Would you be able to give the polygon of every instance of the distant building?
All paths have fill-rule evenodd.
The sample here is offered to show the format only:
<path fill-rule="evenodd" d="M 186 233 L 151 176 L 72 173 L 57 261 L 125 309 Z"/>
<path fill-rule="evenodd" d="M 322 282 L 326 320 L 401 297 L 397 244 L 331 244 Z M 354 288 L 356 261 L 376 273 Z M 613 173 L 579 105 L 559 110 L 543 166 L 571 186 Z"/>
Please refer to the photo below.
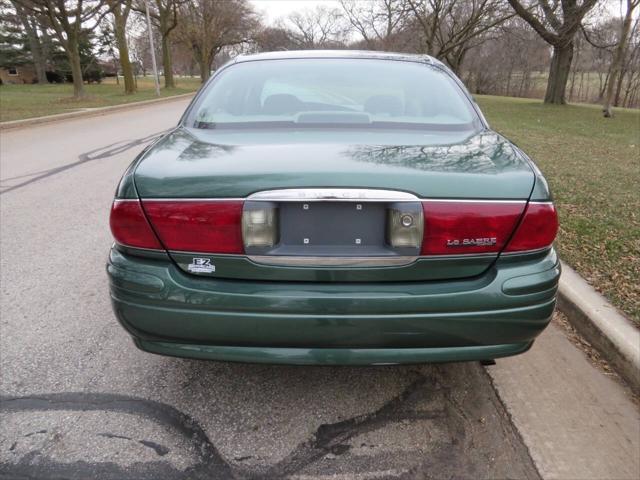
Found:
<path fill-rule="evenodd" d="M 114 62 L 106 61 L 98 61 L 98 66 L 103 72 L 105 77 L 115 77 L 118 72 L 118 64 L 114 64 Z"/>
<path fill-rule="evenodd" d="M 3 84 L 31 84 L 37 82 L 37 76 L 34 67 L 30 65 L 17 65 L 19 66 L 12 67 L 0 68 L 0 79 Z"/>

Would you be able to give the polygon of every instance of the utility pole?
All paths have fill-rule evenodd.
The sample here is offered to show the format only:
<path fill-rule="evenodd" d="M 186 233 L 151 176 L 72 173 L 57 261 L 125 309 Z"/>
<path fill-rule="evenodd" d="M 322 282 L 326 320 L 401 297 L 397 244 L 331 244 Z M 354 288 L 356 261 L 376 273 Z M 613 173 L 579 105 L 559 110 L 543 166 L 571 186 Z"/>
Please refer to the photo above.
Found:
<path fill-rule="evenodd" d="M 145 0 L 146 16 L 149 36 L 149 40 L 152 60 L 152 64 L 154 75 L 154 79 L 156 96 L 160 97 L 160 90 L 156 59 L 155 52 L 153 37 L 152 28 L 148 3 L 148 0 Z"/>

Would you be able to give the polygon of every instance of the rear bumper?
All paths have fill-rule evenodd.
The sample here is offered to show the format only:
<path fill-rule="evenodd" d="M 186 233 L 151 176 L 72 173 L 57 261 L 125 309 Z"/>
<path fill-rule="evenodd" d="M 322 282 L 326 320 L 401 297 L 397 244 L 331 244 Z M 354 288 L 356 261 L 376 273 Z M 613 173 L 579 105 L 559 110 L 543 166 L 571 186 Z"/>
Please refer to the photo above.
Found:
<path fill-rule="evenodd" d="M 452 362 L 492 359 L 520 354 L 528 350 L 534 341 L 515 344 L 484 346 L 433 348 L 379 348 L 375 349 L 357 348 L 314 348 L 308 349 L 292 348 L 243 347 L 184 344 L 164 342 L 156 342 L 134 339 L 136 346 L 142 350 L 163 355 L 224 361 L 277 364 L 310 365 L 383 365 Z"/>
<path fill-rule="evenodd" d="M 117 318 L 133 337 L 137 346 L 143 350 L 166 355 L 236 361 L 302 364 L 364 364 L 460 361 L 494 358 L 522 353 L 528 349 L 537 335 L 546 327 L 553 312 L 560 269 L 555 251 L 501 259 L 483 275 L 469 279 L 440 282 L 337 283 L 241 281 L 196 277 L 185 274 L 168 259 L 151 260 L 127 255 L 112 249 L 108 266 L 112 302 Z"/>

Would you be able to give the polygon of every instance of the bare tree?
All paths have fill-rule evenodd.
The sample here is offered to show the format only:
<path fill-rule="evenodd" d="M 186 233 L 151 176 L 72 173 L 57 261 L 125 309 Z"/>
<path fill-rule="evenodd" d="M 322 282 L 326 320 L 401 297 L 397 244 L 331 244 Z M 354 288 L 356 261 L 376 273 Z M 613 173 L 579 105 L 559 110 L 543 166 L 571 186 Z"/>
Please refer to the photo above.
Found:
<path fill-rule="evenodd" d="M 246 0 L 196 0 L 184 4 L 180 9 L 181 24 L 179 34 L 182 40 L 189 45 L 199 66 L 201 78 L 203 82 L 209 78 L 214 57 L 225 47 L 249 41 L 254 33 L 257 22 L 254 12 Z"/>
<path fill-rule="evenodd" d="M 292 27 L 292 35 L 298 45 L 299 48 L 311 49 L 318 48 L 329 48 L 343 45 L 348 29 L 344 23 L 342 14 L 339 9 L 333 9 L 320 5 L 313 9 L 309 9 L 299 12 L 295 12 L 287 18 L 288 22 Z"/>
<path fill-rule="evenodd" d="M 553 47 L 553 52 L 544 102 L 554 104 L 566 104 L 566 90 L 574 52 L 574 38 L 581 26 L 582 21 L 585 16 L 596 4 L 599 0 L 553 0 L 553 4 L 548 0 L 534 0 L 525 4 L 526 0 L 508 0 L 509 4 L 514 8 L 515 12 L 529 24 L 545 41 Z"/>
<path fill-rule="evenodd" d="M 178 24 L 178 12 L 179 6 L 185 2 L 185 0 L 149 0 L 149 7 L 150 15 L 161 36 L 161 40 L 162 58 L 165 88 L 175 88 L 175 83 L 173 75 L 173 68 L 171 50 L 170 36 Z M 135 10 L 143 14 L 145 13 L 145 0 L 135 0 L 133 7 Z"/>
<path fill-rule="evenodd" d="M 517 17 L 509 19 L 498 27 L 486 41 L 474 48 L 474 53 L 468 57 L 460 74 L 464 79 L 467 86 L 475 93 L 514 96 L 528 96 L 535 95 L 533 73 L 542 69 L 548 61 L 548 46 L 522 19 Z M 491 68 L 486 67 L 491 64 Z"/>
<path fill-rule="evenodd" d="M 616 89 L 616 85 L 622 85 L 622 77 L 621 72 L 623 61 L 626 51 L 632 24 L 633 12 L 640 4 L 640 0 L 626 0 L 626 12 L 622 24 L 621 32 L 617 46 L 614 53 L 609 76 L 603 109 L 604 117 L 613 117 L 612 106 Z"/>
<path fill-rule="evenodd" d="M 74 92 L 74 97 L 79 98 L 84 97 L 84 88 L 79 46 L 80 37 L 83 29 L 90 30 L 94 29 L 103 17 L 109 10 L 104 8 L 105 4 L 103 0 L 86 1 L 82 0 L 69 1 L 47 0 L 15 0 L 18 4 L 41 20 L 46 22 L 46 26 L 51 28 L 66 53 L 70 66 L 73 80 Z M 87 24 L 94 21 L 93 25 Z"/>
<path fill-rule="evenodd" d="M 405 0 L 372 0 L 368 1 L 346 0 L 341 0 L 341 5 L 347 19 L 352 26 L 362 37 L 368 48 L 388 51 L 394 49 L 399 50 L 403 47 L 395 42 L 398 35 L 405 26 L 407 21 L 409 12 Z"/>
<path fill-rule="evenodd" d="M 253 46 L 256 51 L 276 51 L 289 50 L 299 48 L 297 39 L 294 38 L 293 32 L 292 32 L 282 24 L 264 27 L 253 37 L 254 44 Z"/>
<path fill-rule="evenodd" d="M 151 56 L 150 47 L 148 39 L 148 34 L 146 31 L 142 30 L 140 34 L 131 38 L 130 51 L 131 57 L 133 61 L 134 73 L 136 76 L 140 74 L 145 78 L 151 62 Z"/>
<path fill-rule="evenodd" d="M 39 30 L 42 29 L 32 13 L 24 9 L 16 0 L 10 0 L 15 10 L 16 15 L 23 27 L 24 31 L 29 43 L 29 47 L 33 61 L 33 63 L 37 78 L 39 84 L 47 84 L 46 71 L 46 61 L 44 48 L 40 37 Z"/>
<path fill-rule="evenodd" d="M 640 18 L 636 18 L 633 24 L 630 35 L 629 46 L 623 60 L 618 83 L 620 88 L 616 88 L 616 94 L 614 100 L 614 105 L 621 105 L 629 107 L 636 106 L 640 103 L 638 96 L 640 93 Z M 623 78 L 626 82 L 623 94 L 622 87 L 622 82 Z"/>
<path fill-rule="evenodd" d="M 447 62 L 454 71 L 459 72 L 463 60 L 468 51 L 489 38 L 488 33 L 513 15 L 502 0 L 407 0 L 408 7 L 421 30 L 421 36 L 424 43 L 426 52 Z"/>
<path fill-rule="evenodd" d="M 126 35 L 127 22 L 132 6 L 132 0 L 107 0 L 108 5 L 110 6 L 113 19 L 114 30 L 120 65 L 122 69 L 124 80 L 125 94 L 133 94 L 136 90 L 136 86 L 133 74 L 133 71 L 129 55 L 129 50 Z"/>

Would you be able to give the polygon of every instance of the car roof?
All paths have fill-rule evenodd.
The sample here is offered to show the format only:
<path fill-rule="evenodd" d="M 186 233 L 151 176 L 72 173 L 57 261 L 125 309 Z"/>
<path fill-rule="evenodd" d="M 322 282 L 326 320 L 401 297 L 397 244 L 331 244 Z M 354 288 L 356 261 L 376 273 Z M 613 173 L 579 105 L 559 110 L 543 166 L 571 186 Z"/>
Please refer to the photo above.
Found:
<path fill-rule="evenodd" d="M 428 55 L 404 53 L 360 50 L 291 50 L 289 51 L 276 51 L 245 55 L 240 55 L 233 60 L 233 63 L 237 63 L 264 60 L 300 59 L 323 58 L 362 59 L 379 59 L 384 60 L 407 61 L 443 66 L 442 62 Z"/>

